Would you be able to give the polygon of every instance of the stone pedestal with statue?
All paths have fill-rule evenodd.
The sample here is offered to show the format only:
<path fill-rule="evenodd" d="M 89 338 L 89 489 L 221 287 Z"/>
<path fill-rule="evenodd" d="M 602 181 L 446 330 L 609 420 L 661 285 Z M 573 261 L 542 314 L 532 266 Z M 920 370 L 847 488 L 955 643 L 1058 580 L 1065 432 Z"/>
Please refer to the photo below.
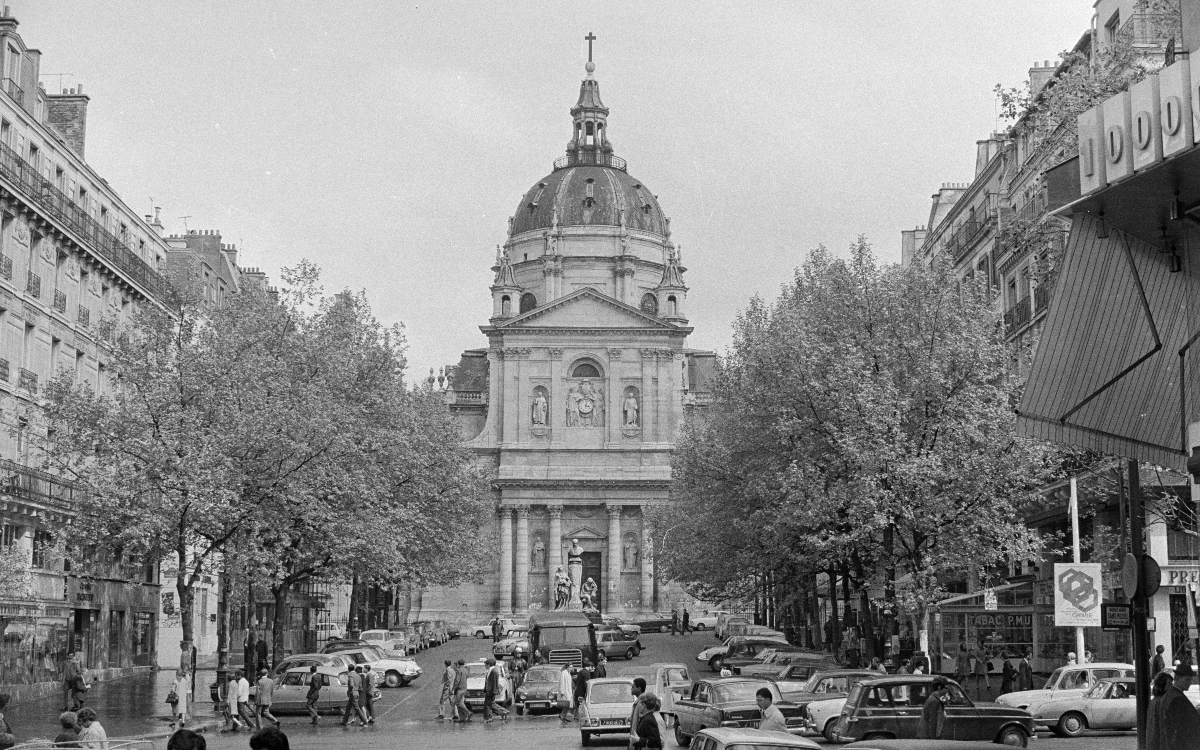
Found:
<path fill-rule="evenodd" d="M 583 609 L 579 597 L 582 585 L 582 554 L 584 550 L 580 545 L 578 539 L 573 539 L 571 546 L 568 551 L 568 571 L 571 582 L 571 592 L 568 605 L 568 610 L 579 611 Z"/>

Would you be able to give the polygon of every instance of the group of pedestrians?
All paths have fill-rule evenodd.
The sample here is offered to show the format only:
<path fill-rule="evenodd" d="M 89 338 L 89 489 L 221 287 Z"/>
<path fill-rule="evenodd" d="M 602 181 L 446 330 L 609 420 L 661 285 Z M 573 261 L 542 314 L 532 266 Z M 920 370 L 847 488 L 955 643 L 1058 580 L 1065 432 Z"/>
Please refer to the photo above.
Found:
<path fill-rule="evenodd" d="M 680 634 L 681 631 L 685 636 L 691 632 L 690 615 L 688 611 L 684 609 L 681 616 L 678 611 L 673 610 L 671 614 L 670 632 L 672 636 Z"/>
<path fill-rule="evenodd" d="M 958 652 L 954 668 L 954 678 L 975 701 L 988 700 L 990 696 L 991 684 L 990 674 L 991 664 L 988 657 L 962 643 Z M 1002 660 L 1000 694 L 1023 690 L 1033 689 L 1032 654 L 1027 649 L 1022 657 L 1018 658 L 1005 654 Z M 1075 656 L 1073 652 L 1069 656 L 1069 663 L 1074 663 Z M 1089 662 L 1091 656 L 1088 652 Z"/>
<path fill-rule="evenodd" d="M 347 674 L 347 700 L 341 723 L 343 727 L 348 727 L 352 719 L 356 721 L 358 726 L 366 726 L 375 722 L 373 703 L 374 699 L 374 680 L 370 670 L 370 665 L 356 665 L 353 671 Z M 313 724 L 317 723 L 315 703 L 320 694 L 311 699 L 310 713 L 313 717 Z M 310 694 L 312 689 L 310 681 Z"/>
<path fill-rule="evenodd" d="M 252 727 L 257 730 L 262 729 L 264 719 L 276 727 L 282 726 L 277 718 L 271 713 L 275 684 L 266 667 L 258 671 L 255 700 L 251 702 L 250 683 L 244 670 L 240 669 L 233 672 L 225 687 L 225 706 L 224 713 L 226 722 L 231 731 L 240 731 L 243 726 Z M 180 729 L 186 717 L 186 697 L 190 684 L 187 679 L 186 671 L 178 670 L 175 685 L 167 699 L 170 703 L 173 696 L 178 702 L 173 707 L 173 712 L 178 717 Z"/>
<path fill-rule="evenodd" d="M 587 696 L 587 686 L 590 680 L 607 677 L 607 659 L 602 652 L 596 665 L 585 659 L 580 667 L 574 667 L 568 664 L 563 664 L 559 676 L 559 705 L 561 710 L 560 719 L 564 722 L 578 721 L 581 705 Z"/>

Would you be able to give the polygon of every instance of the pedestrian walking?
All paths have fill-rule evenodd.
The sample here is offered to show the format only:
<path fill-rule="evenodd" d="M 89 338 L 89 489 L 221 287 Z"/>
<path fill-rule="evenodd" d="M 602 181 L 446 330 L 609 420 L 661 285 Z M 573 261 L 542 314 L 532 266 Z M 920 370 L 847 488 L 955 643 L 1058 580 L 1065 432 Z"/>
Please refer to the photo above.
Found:
<path fill-rule="evenodd" d="M 671 614 L 671 635 L 673 636 L 678 635 L 679 621 L 679 615 L 677 611 L 673 610 Z"/>
<path fill-rule="evenodd" d="M 912 668 L 912 659 L 904 659 L 901 665 L 898 670 L 898 674 L 905 675 L 910 675 L 913 673 Z"/>
<path fill-rule="evenodd" d="M 75 675 L 78 670 L 77 658 L 76 654 L 69 654 L 66 659 L 63 666 L 63 681 L 62 683 L 63 711 L 71 710 L 71 692 Z"/>
<path fill-rule="evenodd" d="M 371 673 L 371 667 L 368 663 L 362 666 L 362 708 L 368 724 L 373 724 L 375 720 L 373 709 L 374 691 L 374 679 Z"/>
<path fill-rule="evenodd" d="M 773 704 L 773 697 L 770 689 L 765 687 L 757 690 L 755 700 L 761 712 L 761 720 L 758 728 L 763 731 L 775 731 L 788 733 L 787 721 L 778 707 Z"/>
<path fill-rule="evenodd" d="M 1033 690 L 1033 673 L 1031 665 L 1032 653 L 1027 648 L 1023 657 L 1017 666 L 1017 691 Z"/>
<path fill-rule="evenodd" d="M 1157 645 L 1153 656 L 1150 661 L 1150 674 L 1152 677 L 1162 672 L 1165 668 L 1165 657 L 1163 656 L 1165 648 L 1163 645 Z"/>
<path fill-rule="evenodd" d="M 312 725 L 318 724 L 319 718 L 319 713 L 317 707 L 323 682 L 323 677 L 318 672 L 318 666 L 314 665 L 310 668 L 309 685 L 306 695 L 306 708 L 311 720 Z"/>
<path fill-rule="evenodd" d="M 190 700 L 190 681 L 188 673 L 183 669 L 177 669 L 174 681 L 167 696 L 166 701 L 171 707 L 172 713 L 172 731 L 183 729 L 186 723 Z"/>
<path fill-rule="evenodd" d="M 256 667 L 258 671 L 271 668 L 267 643 L 265 638 L 259 638 L 255 645 Z"/>
<path fill-rule="evenodd" d="M 925 739 L 941 739 L 944 731 L 946 707 L 950 697 L 947 679 L 938 675 L 932 682 L 933 689 L 923 705 L 922 712 L 922 721 L 918 738 Z"/>
<path fill-rule="evenodd" d="M 1176 667 L 1173 684 L 1167 688 L 1164 694 L 1152 701 L 1147 717 L 1146 750 L 1200 750 L 1200 715 L 1186 694 L 1196 675 L 1191 665 L 1185 662 Z"/>
<path fill-rule="evenodd" d="M 467 689 L 468 675 L 464 659 L 457 659 L 453 686 L 454 694 L 455 722 L 468 722 L 472 720 L 472 714 L 465 701 Z"/>
<path fill-rule="evenodd" d="M 634 699 L 631 712 L 630 723 L 630 738 L 628 744 L 628 748 L 633 748 L 638 739 L 637 730 L 638 725 L 646 709 L 639 698 L 646 692 L 647 684 L 644 678 L 638 677 L 633 680 L 630 691 Z"/>
<path fill-rule="evenodd" d="M 1151 695 L 1153 699 L 1164 695 L 1173 682 L 1173 674 L 1164 670 L 1156 675 L 1151 685 Z"/>
<path fill-rule="evenodd" d="M 659 749 L 663 748 L 662 734 L 660 730 L 659 721 L 656 712 L 662 707 L 658 697 L 650 693 L 645 693 L 638 699 L 645 707 L 636 729 L 637 738 L 632 747 L 637 748 Z"/>
<path fill-rule="evenodd" d="M 581 706 L 587 694 L 587 684 L 592 677 L 591 668 L 591 662 L 588 660 L 584 660 L 583 665 L 575 674 L 573 683 L 574 691 L 574 718 L 578 720 L 581 710 Z"/>
<path fill-rule="evenodd" d="M 970 654 L 966 643 L 960 643 L 960 647 L 956 655 L 953 674 L 954 679 L 961 687 L 968 688 L 968 677 L 971 673 L 970 662 Z"/>
<path fill-rule="evenodd" d="M 573 676 L 571 673 L 569 664 L 563 664 L 559 677 L 558 700 L 561 711 L 560 715 L 560 719 L 565 722 L 573 721 L 574 696 L 575 692 Z"/>
<path fill-rule="evenodd" d="M 80 729 L 76 712 L 70 711 L 65 711 L 60 714 L 60 724 L 61 730 L 53 741 L 56 748 L 80 748 L 79 737 Z"/>
<path fill-rule="evenodd" d="M 5 750 L 12 747 L 16 744 L 16 739 L 14 730 L 6 718 L 4 712 L 10 699 L 10 695 L 5 693 L 0 693 L 0 750 Z"/>
<path fill-rule="evenodd" d="M 445 721 L 446 709 L 448 705 L 453 713 L 454 705 L 453 688 L 455 673 L 452 659 L 446 659 L 444 662 L 445 667 L 442 676 L 441 692 L 439 699 L 437 721 Z"/>
<path fill-rule="evenodd" d="M 875 672 L 885 675 L 887 674 L 887 672 L 879 657 L 872 657 L 871 664 L 870 662 L 869 670 Z"/>
<path fill-rule="evenodd" d="M 598 661 L 594 670 L 593 671 L 593 678 L 607 678 L 607 655 L 601 650 L 598 655 Z"/>
<path fill-rule="evenodd" d="M 501 670 L 494 658 L 489 657 L 485 662 L 488 669 L 485 679 L 484 696 L 484 713 L 485 723 L 491 723 L 493 714 L 498 714 L 502 720 L 508 720 L 509 712 L 496 703 L 497 696 L 502 694 L 501 679 Z"/>
<path fill-rule="evenodd" d="M 87 750 L 108 750 L 108 740 L 106 731 L 99 721 L 96 711 L 88 706 L 77 712 L 77 720 L 80 727 L 80 731 L 78 740 L 81 747 Z"/>
<path fill-rule="evenodd" d="M 224 699 L 224 715 L 227 723 L 231 731 L 235 732 L 239 731 L 242 725 L 238 717 L 237 698 L 239 690 L 237 676 L 237 672 L 235 671 L 230 674 L 229 680 L 225 683 Z"/>
<path fill-rule="evenodd" d="M 690 617 L 689 612 L 684 608 L 682 615 L 682 630 L 684 635 L 690 634 Z"/>
<path fill-rule="evenodd" d="M 1067 662 L 1066 666 L 1075 666 L 1079 663 L 1075 652 L 1068 652 L 1067 657 Z"/>
<path fill-rule="evenodd" d="M 250 684 L 243 670 L 238 670 L 237 675 L 237 689 L 236 696 L 238 717 L 249 727 L 253 726 L 256 729 L 261 729 L 261 725 L 257 718 L 255 711 L 251 709 L 250 702 Z"/>
<path fill-rule="evenodd" d="M 972 650 L 970 659 L 971 677 L 974 693 L 975 700 L 983 700 L 986 696 L 985 690 L 990 690 L 990 678 L 988 674 L 988 664 L 987 660 L 981 657 L 976 651 Z"/>
<path fill-rule="evenodd" d="M 68 692 L 69 702 L 69 710 L 76 712 L 84 706 L 84 695 L 90 689 L 90 685 L 86 682 L 86 672 L 78 661 L 78 657 L 76 654 L 74 664 L 69 683 L 69 688 Z"/>
<path fill-rule="evenodd" d="M 290 750 L 290 744 L 286 735 L 276 727 L 269 727 L 260 730 L 250 737 L 249 744 L 251 750 Z"/>
<path fill-rule="evenodd" d="M 523 655 L 523 651 L 520 647 L 516 647 L 510 667 L 514 686 L 514 690 L 523 684 L 525 674 L 528 668 L 528 664 Z"/>
<path fill-rule="evenodd" d="M 259 672 L 259 678 L 256 685 L 257 689 L 256 698 L 256 718 L 260 727 L 264 718 L 265 718 L 277 727 L 281 726 L 280 722 L 272 715 L 270 710 L 273 702 L 273 696 L 275 685 L 266 668 L 261 668 Z"/>
<path fill-rule="evenodd" d="M 501 638 L 501 625 L 498 617 L 492 621 L 491 626 L 493 643 L 498 642 Z"/>
<path fill-rule="evenodd" d="M 1013 692 L 1017 676 L 1017 669 L 1008 655 L 1005 655 L 1002 670 L 1002 680 L 999 694 L 1001 695 Z"/>

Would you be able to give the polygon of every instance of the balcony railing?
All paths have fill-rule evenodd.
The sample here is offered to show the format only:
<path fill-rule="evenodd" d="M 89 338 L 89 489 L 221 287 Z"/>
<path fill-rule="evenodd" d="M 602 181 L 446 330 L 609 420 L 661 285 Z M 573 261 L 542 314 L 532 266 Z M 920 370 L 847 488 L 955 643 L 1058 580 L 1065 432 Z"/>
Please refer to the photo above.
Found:
<path fill-rule="evenodd" d="M 62 290 L 55 290 L 54 294 L 53 307 L 56 310 L 62 313 L 66 313 L 67 303 L 67 295 Z"/>
<path fill-rule="evenodd" d="M 16 80 L 9 78 L 3 78 L 3 85 L 5 92 L 21 106 L 24 107 L 24 90 L 17 84 Z"/>
<path fill-rule="evenodd" d="M 1004 313 L 1004 318 L 1005 334 L 1011 336 L 1026 326 L 1030 321 L 1032 317 L 1031 297 L 1026 297 L 1018 301 L 1018 302 Z"/>
<path fill-rule="evenodd" d="M 87 307 L 80 306 L 78 309 L 78 321 L 80 325 L 86 328 L 90 326 L 90 311 Z"/>
<path fill-rule="evenodd" d="M 21 367 L 19 371 L 18 388 L 23 389 L 31 393 L 36 395 L 38 391 L 38 375 Z"/>
<path fill-rule="evenodd" d="M 1113 39 L 1117 44 L 1139 46 L 1156 46 L 1165 45 L 1172 36 L 1178 41 L 1182 35 L 1179 15 L 1172 13 L 1135 13 L 1122 25 Z"/>
<path fill-rule="evenodd" d="M 27 277 L 27 281 L 26 292 L 31 296 L 35 298 L 40 298 L 41 292 L 41 281 L 40 276 L 32 272 L 28 272 Z"/>
<path fill-rule="evenodd" d="M 1039 194 L 1033 197 L 1022 206 L 1016 213 L 1015 218 L 1025 221 L 1033 221 L 1040 217 L 1045 211 L 1045 202 L 1042 196 Z"/>
<path fill-rule="evenodd" d="M 14 184 L 20 193 L 32 203 L 44 209 L 51 217 L 61 222 L 84 242 L 86 248 L 118 269 L 153 295 L 162 296 L 168 288 L 167 282 L 160 274 L 73 201 L 38 173 L 37 169 L 6 144 L 0 143 L 0 176 Z"/>
<path fill-rule="evenodd" d="M 995 224 L 996 214 L 995 200 L 990 196 L 983 206 L 951 233 L 946 241 L 946 250 L 956 262 L 973 249 L 978 238 L 982 236 L 988 228 Z"/>
<path fill-rule="evenodd" d="M 10 460 L 0 460 L 0 494 L 41 503 L 69 511 L 74 509 L 76 501 L 86 494 L 82 489 L 51 474 L 17 464 Z"/>
<path fill-rule="evenodd" d="M 11 282 L 13 270 L 13 265 L 12 258 L 2 254 L 0 254 L 0 276 Z"/>
<path fill-rule="evenodd" d="M 1051 288 L 1045 284 L 1037 287 L 1034 291 L 1034 305 L 1035 313 L 1039 313 L 1048 307 L 1051 297 Z"/>
<path fill-rule="evenodd" d="M 554 169 L 560 169 L 568 166 L 585 165 L 607 166 L 626 171 L 626 161 L 622 158 L 593 151 L 582 151 L 580 152 L 570 153 L 566 156 L 561 157 L 554 162 Z"/>
<path fill-rule="evenodd" d="M 8 383 L 10 375 L 10 366 L 7 359 L 0 359 L 0 380 Z"/>

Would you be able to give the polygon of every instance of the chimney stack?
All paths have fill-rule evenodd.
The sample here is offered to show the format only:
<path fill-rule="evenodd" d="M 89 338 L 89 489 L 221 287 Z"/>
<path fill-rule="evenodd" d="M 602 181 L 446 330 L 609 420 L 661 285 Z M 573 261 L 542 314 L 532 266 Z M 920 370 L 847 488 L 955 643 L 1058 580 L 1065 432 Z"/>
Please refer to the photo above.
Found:
<path fill-rule="evenodd" d="M 61 134 L 68 145 L 82 160 L 85 156 L 86 115 L 89 98 L 83 94 L 82 84 L 57 95 L 46 94 L 46 112 L 47 122 Z"/>
<path fill-rule="evenodd" d="M 1051 64 L 1051 61 L 1047 60 L 1040 65 L 1036 60 L 1029 71 L 1029 88 L 1031 100 L 1036 98 L 1046 85 L 1052 78 L 1058 66 Z"/>

